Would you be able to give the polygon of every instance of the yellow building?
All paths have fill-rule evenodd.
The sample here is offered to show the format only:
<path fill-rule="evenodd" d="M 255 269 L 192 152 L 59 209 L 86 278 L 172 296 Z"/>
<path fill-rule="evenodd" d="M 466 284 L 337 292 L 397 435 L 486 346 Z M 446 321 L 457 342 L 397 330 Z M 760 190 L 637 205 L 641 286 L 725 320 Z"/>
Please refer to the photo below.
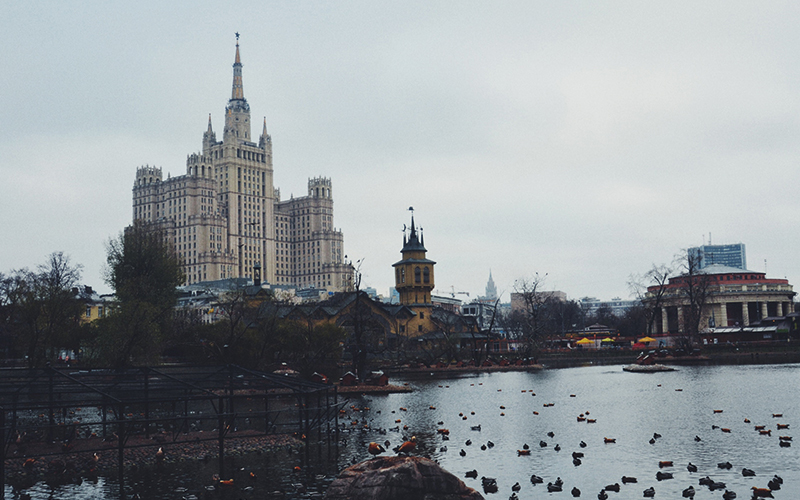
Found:
<path fill-rule="evenodd" d="M 403 247 L 401 251 L 402 260 L 394 264 L 395 272 L 395 287 L 400 297 L 400 304 L 406 306 L 417 314 L 407 325 L 407 335 L 416 336 L 437 330 L 433 323 L 431 313 L 433 309 L 431 294 L 435 287 L 434 276 L 434 268 L 435 262 L 427 258 L 422 233 L 417 231 L 412 213 L 411 224 L 407 236 L 404 231 Z"/>

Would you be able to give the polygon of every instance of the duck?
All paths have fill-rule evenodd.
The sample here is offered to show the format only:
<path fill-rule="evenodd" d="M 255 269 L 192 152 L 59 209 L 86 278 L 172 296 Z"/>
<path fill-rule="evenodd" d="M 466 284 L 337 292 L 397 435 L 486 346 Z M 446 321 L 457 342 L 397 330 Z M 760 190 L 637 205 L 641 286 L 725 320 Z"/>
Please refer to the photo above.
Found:
<path fill-rule="evenodd" d="M 572 496 L 578 498 L 576 497 L 580 497 L 581 493 L 581 492 L 577 487 L 573 487 L 571 491 Z"/>
<path fill-rule="evenodd" d="M 368 453 L 372 455 L 374 457 L 376 457 L 382 453 L 383 453 L 387 450 L 380 444 L 375 442 L 370 442 L 368 446 Z"/>
<path fill-rule="evenodd" d="M 461 457 L 465 457 L 466 455 L 466 451 L 463 449 L 461 449 L 459 453 L 459 454 Z"/>
<path fill-rule="evenodd" d="M 416 447 L 416 437 L 412 436 L 409 440 L 401 444 L 397 449 L 397 454 L 403 453 L 408 454 L 412 452 Z"/>
<path fill-rule="evenodd" d="M 530 476 L 530 480 L 533 485 L 544 483 L 543 482 L 543 478 L 534 474 Z"/>
<path fill-rule="evenodd" d="M 495 446 L 495 444 L 491 441 L 487 441 L 486 445 L 487 445 L 488 448 L 491 448 Z"/>
<path fill-rule="evenodd" d="M 476 469 L 474 469 L 471 471 L 466 472 L 465 476 L 468 478 L 471 478 L 476 479 L 478 475 L 478 473 Z"/>
<path fill-rule="evenodd" d="M 696 443 L 697 442 L 701 442 L 702 440 L 697 434 L 694 439 Z"/>
<path fill-rule="evenodd" d="M 673 465 L 673 461 L 659 461 L 659 468 L 670 467 L 674 466 Z"/>
<path fill-rule="evenodd" d="M 487 450 L 487 446 L 484 444 L 482 444 L 480 448 L 482 451 L 486 451 Z"/>
<path fill-rule="evenodd" d="M 608 498 L 608 496 L 605 490 L 601 490 L 598 494 L 597 496 L 598 500 L 607 500 Z"/>
<path fill-rule="evenodd" d="M 697 472 L 698 470 L 697 466 L 696 465 L 689 462 L 687 466 L 687 470 L 691 473 Z"/>
<path fill-rule="evenodd" d="M 655 496 L 655 491 L 653 487 L 652 487 L 645 489 L 643 492 L 643 496 L 647 498 L 651 498 Z"/>
<path fill-rule="evenodd" d="M 658 471 L 656 475 L 656 479 L 659 481 L 665 480 L 674 478 L 672 473 L 670 473 L 660 471 Z"/>
<path fill-rule="evenodd" d="M 618 492 L 620 491 L 620 487 L 619 483 L 614 483 L 616 484 L 604 486 L 606 487 L 603 489 L 606 491 L 611 491 Z"/>
<path fill-rule="evenodd" d="M 498 487 L 497 483 L 496 478 L 482 477 L 481 480 L 483 489 L 485 493 L 495 493 L 498 491 Z"/>
<path fill-rule="evenodd" d="M 581 458 L 573 458 L 573 465 L 576 466 L 580 466 L 582 463 L 583 462 L 579 459 Z"/>
<path fill-rule="evenodd" d="M 700 485 L 704 485 L 708 486 L 712 484 L 713 484 L 714 481 L 708 476 L 701 478 L 698 481 Z"/>
<path fill-rule="evenodd" d="M 718 463 L 718 468 L 728 470 L 732 468 L 732 464 L 729 462 L 721 462 L 723 463 Z"/>
<path fill-rule="evenodd" d="M 636 477 L 622 476 L 621 481 L 624 484 L 633 483 L 637 483 L 638 481 Z"/>
<path fill-rule="evenodd" d="M 573 458 L 582 458 L 584 457 L 584 453 L 582 452 L 573 452 L 572 455 Z"/>
<path fill-rule="evenodd" d="M 747 477 L 757 476 L 756 475 L 756 473 L 752 470 L 747 468 L 743 468 L 742 471 L 742 476 Z"/>
<path fill-rule="evenodd" d="M 582 449 L 583 448 L 587 447 L 587 445 L 584 441 L 580 441 L 579 445 Z"/>
<path fill-rule="evenodd" d="M 547 447 L 547 443 L 543 441 L 540 441 L 539 446 L 543 448 L 543 447 Z"/>
<path fill-rule="evenodd" d="M 518 456 L 527 456 L 531 454 L 531 450 L 527 449 L 518 450 L 517 451 Z"/>
<path fill-rule="evenodd" d="M 521 490 L 521 486 L 519 482 L 516 482 L 511 488 L 513 492 L 517 492 Z"/>
<path fill-rule="evenodd" d="M 732 500 L 736 498 L 736 493 L 732 491 L 727 490 L 723 493 L 722 498 L 725 500 Z"/>
<path fill-rule="evenodd" d="M 773 491 L 782 489 L 781 488 L 781 484 L 774 478 L 768 482 L 768 488 Z"/>
<path fill-rule="evenodd" d="M 682 491 L 682 496 L 685 498 L 694 498 L 695 493 L 695 489 L 690 484 L 690 486 Z"/>
<path fill-rule="evenodd" d="M 617 441 L 615 440 L 617 439 L 613 438 L 604 437 L 604 443 L 614 443 Z"/>
<path fill-rule="evenodd" d="M 751 488 L 753 491 L 753 498 L 774 498 L 769 488 L 759 488 L 754 486 Z"/>
<path fill-rule="evenodd" d="M 472 441 L 468 439 L 469 440 L 466 440 L 465 444 L 466 446 L 470 446 L 472 443 Z"/>
<path fill-rule="evenodd" d="M 554 448 L 555 451 L 558 452 L 562 449 L 561 448 L 559 444 L 556 444 Z"/>
<path fill-rule="evenodd" d="M 562 486 L 549 482 L 547 486 L 547 488 L 548 492 L 561 492 L 562 490 Z"/>
<path fill-rule="evenodd" d="M 448 449 L 447 446 L 443 446 L 441 447 L 440 447 L 439 451 L 443 453 L 447 452 Z"/>
<path fill-rule="evenodd" d="M 709 485 L 708 486 L 711 491 L 713 491 L 719 489 L 724 489 L 726 488 L 726 484 L 724 482 L 714 481 Z"/>
<path fill-rule="evenodd" d="M 523 444 L 523 445 L 522 449 L 527 450 L 529 449 L 529 445 L 527 443 Z"/>
<path fill-rule="evenodd" d="M 553 431 L 549 431 L 548 433 L 547 431 L 547 436 L 551 438 L 555 437 L 554 436 L 554 432 Z"/>

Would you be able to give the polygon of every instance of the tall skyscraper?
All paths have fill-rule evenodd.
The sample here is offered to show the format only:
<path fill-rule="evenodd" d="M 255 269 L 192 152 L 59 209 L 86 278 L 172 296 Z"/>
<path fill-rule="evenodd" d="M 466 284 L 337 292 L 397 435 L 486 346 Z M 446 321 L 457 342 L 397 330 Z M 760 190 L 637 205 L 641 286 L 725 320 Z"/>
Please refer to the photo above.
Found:
<path fill-rule="evenodd" d="M 746 258 L 745 245 L 742 243 L 718 245 L 705 245 L 689 248 L 688 252 L 690 257 L 699 261 L 699 268 L 701 269 L 713 264 L 724 265 L 730 267 L 742 269 L 746 269 Z"/>
<path fill-rule="evenodd" d="M 188 155 L 185 175 L 164 179 L 161 168 L 146 166 L 138 168 L 133 189 L 133 218 L 153 223 L 171 239 L 182 262 L 187 284 L 236 277 L 252 277 L 253 267 L 260 264 L 263 280 L 273 284 L 338 291 L 346 289 L 352 282 L 352 267 L 343 260 L 343 233 L 333 227 L 332 180 L 322 177 L 309 179 L 307 196 L 280 201 L 280 191 L 273 186 L 272 141 L 264 121 L 257 143 L 251 133 L 250 106 L 244 96 L 241 56 L 237 34 L 231 98 L 226 107 L 222 141 L 217 141 L 210 116 L 202 141 L 202 151 Z"/>

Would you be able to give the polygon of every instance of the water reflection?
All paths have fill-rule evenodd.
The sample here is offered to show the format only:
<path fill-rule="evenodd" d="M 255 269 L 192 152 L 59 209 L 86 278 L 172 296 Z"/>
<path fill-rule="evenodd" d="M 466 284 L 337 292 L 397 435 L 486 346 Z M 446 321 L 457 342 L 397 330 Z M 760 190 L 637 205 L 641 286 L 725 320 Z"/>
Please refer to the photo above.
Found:
<path fill-rule="evenodd" d="M 800 386 L 800 365 L 681 367 L 678 371 L 649 374 L 624 373 L 619 366 L 582 367 L 529 373 L 517 372 L 480 374 L 455 378 L 428 377 L 408 381 L 416 388 L 415 393 L 352 397 L 347 406 L 370 410 L 347 413 L 338 441 L 312 436 L 306 449 L 231 457 L 225 462 L 235 486 L 208 492 L 217 466 L 215 460 L 177 462 L 160 471 L 150 469 L 131 473 L 127 479 L 131 491 L 139 492 L 143 498 L 264 498 L 277 491 L 285 498 L 319 498 L 337 472 L 352 462 L 369 458 L 366 447 L 371 440 L 396 446 L 406 437 L 418 436 L 417 454 L 434 459 L 478 490 L 481 476 L 497 477 L 499 496 L 509 497 L 513 483 L 521 483 L 520 499 L 546 495 L 545 483 L 562 477 L 566 493 L 575 485 L 591 499 L 606 485 L 621 482 L 622 475 L 638 477 L 638 483 L 622 485 L 620 498 L 641 498 L 643 489 L 654 486 L 657 498 L 681 498 L 681 490 L 693 484 L 698 499 L 722 497 L 697 484 L 698 479 L 707 475 L 726 484 L 742 498 L 748 497 L 752 486 L 765 487 L 774 473 L 786 479 L 777 497 L 796 498 L 800 490 L 800 468 L 795 448 L 779 448 L 778 434 L 789 434 L 799 424 L 800 406 L 795 396 Z M 41 483 L 29 491 L 33 498 L 118 498 L 118 487 L 111 477 L 97 483 L 66 487 L 54 492 Z M 657 482 L 658 461 L 672 460 L 675 479 Z M 753 426 L 764 425 L 773 430 L 771 437 L 759 435 Z M 531 485 L 529 478 L 534 473 L 544 478 L 545 485 Z M 585 453 L 579 466 L 573 465 L 572 451 Z M 516 451 L 528 443 L 531 455 L 518 457 Z M 448 427 L 450 440 L 445 441 L 435 430 Z M 717 462 L 731 461 L 732 470 L 717 469 Z M 756 477 L 742 477 L 741 468 L 754 469 Z M 685 470 L 689 461 L 700 469 L 694 475 Z M 577 416 L 584 413 L 596 423 L 578 422 Z M 465 478 L 466 471 L 477 469 L 478 479 Z M 789 430 L 776 431 L 776 423 L 790 424 Z M 250 470 L 258 476 L 254 482 L 247 479 Z M 603 443 L 605 436 L 617 440 L 612 444 Z M 496 446 L 480 450 L 488 440 Z M 649 443 L 655 432 L 663 437 Z M 773 418 L 772 413 L 783 413 L 783 418 Z M 481 431 L 470 429 L 480 423 Z"/>

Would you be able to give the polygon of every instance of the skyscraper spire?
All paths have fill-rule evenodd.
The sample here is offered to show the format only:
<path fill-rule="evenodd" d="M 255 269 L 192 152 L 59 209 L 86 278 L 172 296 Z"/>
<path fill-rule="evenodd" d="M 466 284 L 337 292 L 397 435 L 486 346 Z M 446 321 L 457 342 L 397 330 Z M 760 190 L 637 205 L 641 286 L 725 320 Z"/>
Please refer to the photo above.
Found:
<path fill-rule="evenodd" d="M 207 131 L 208 133 L 212 133 L 213 132 L 212 127 L 211 113 L 209 113 L 208 123 L 208 127 Z"/>
<path fill-rule="evenodd" d="M 244 100 L 242 77 L 242 65 L 240 57 L 239 45 L 238 41 L 240 35 L 236 32 L 236 46 L 235 61 L 233 65 L 234 70 L 232 92 L 231 100 Z"/>

